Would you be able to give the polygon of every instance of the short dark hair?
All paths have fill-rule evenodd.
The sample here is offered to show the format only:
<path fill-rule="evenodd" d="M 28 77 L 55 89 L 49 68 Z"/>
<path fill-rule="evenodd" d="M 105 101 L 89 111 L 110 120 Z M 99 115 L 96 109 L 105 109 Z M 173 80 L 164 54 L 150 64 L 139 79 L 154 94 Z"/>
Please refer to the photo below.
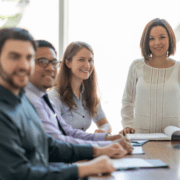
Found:
<path fill-rule="evenodd" d="M 47 47 L 52 48 L 55 52 L 57 56 L 57 53 L 55 47 L 49 42 L 45 40 L 36 40 L 36 42 L 38 45 L 38 47 Z"/>
<path fill-rule="evenodd" d="M 37 46 L 35 42 L 33 37 L 32 36 L 27 30 L 19 28 L 4 28 L 0 29 L 0 55 L 2 50 L 2 49 L 5 43 L 8 39 L 21 40 L 26 41 L 30 41 L 35 51 L 37 50 Z"/>
<path fill-rule="evenodd" d="M 140 45 L 142 56 L 146 59 L 144 60 L 149 60 L 149 58 L 151 55 L 152 54 L 149 47 L 149 36 L 151 29 L 155 26 L 161 26 L 165 28 L 167 32 L 169 38 L 169 42 L 168 57 L 171 55 L 174 55 L 176 50 L 176 38 L 173 30 L 169 23 L 166 20 L 162 19 L 156 18 L 152 20 L 145 26 L 141 39 L 140 44 Z"/>

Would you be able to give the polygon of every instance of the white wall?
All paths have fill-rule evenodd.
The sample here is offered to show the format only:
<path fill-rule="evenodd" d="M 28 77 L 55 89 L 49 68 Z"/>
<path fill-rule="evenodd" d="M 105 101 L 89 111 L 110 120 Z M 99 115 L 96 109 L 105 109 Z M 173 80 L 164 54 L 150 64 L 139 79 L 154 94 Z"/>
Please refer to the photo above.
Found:
<path fill-rule="evenodd" d="M 139 45 L 142 32 L 146 24 L 151 20 L 158 17 L 166 19 L 171 25 L 175 29 L 180 21 L 179 0 L 153 0 L 149 1 L 145 0 L 76 0 L 69 0 L 69 34 L 68 39 L 69 43 L 76 40 L 84 41 L 88 43 L 93 47 L 95 54 L 95 66 L 98 74 L 99 86 L 101 94 L 101 98 L 103 107 L 108 119 L 112 125 L 113 129 L 113 133 L 115 133 L 122 129 L 120 113 L 122 96 L 127 76 L 129 66 L 134 59 L 141 58 L 141 54 Z M 177 52 L 175 58 L 176 60 L 180 60 L 180 55 L 179 44 L 178 42 Z M 96 127 L 93 124 L 92 130 Z"/>

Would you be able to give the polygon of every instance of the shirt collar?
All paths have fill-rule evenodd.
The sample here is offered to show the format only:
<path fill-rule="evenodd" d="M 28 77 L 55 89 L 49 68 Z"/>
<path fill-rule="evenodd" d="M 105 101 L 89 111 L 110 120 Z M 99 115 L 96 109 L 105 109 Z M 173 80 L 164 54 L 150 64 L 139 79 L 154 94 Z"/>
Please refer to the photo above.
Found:
<path fill-rule="evenodd" d="M 12 92 L 0 85 L 0 100 L 2 100 L 6 101 L 10 104 L 15 104 L 20 103 L 22 98 L 24 94 L 25 93 L 23 89 L 20 91 L 19 95 L 17 95 L 17 96 L 12 93 Z"/>
<path fill-rule="evenodd" d="M 81 84 L 82 90 L 80 94 L 80 99 L 81 99 L 83 94 L 85 91 L 85 87 L 83 83 Z M 74 96 L 78 99 L 77 95 L 73 92 Z"/>
<path fill-rule="evenodd" d="M 39 89 L 33 84 L 30 82 L 29 82 L 25 88 L 25 92 L 26 90 L 26 89 L 32 92 L 38 96 L 38 97 L 42 97 L 46 94 L 48 93 L 45 93 Z"/>
<path fill-rule="evenodd" d="M 82 83 L 81 87 L 82 85 L 82 89 L 81 93 L 82 95 L 85 91 L 85 87 L 83 83 Z"/>

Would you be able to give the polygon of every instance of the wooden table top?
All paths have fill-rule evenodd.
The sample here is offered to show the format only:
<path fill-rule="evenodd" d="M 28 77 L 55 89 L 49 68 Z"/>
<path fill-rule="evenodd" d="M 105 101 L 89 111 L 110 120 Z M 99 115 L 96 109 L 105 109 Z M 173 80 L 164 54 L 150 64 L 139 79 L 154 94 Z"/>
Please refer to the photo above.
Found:
<path fill-rule="evenodd" d="M 88 180 L 139 180 L 180 180 L 180 149 L 174 148 L 172 147 L 175 145 L 180 144 L 180 141 L 150 141 L 145 144 L 142 147 L 145 153 L 146 154 L 140 155 L 128 155 L 125 157 L 132 158 L 153 159 L 159 159 L 169 165 L 169 168 L 164 168 L 144 169 L 133 170 L 121 171 L 116 171 L 111 174 L 112 175 L 101 176 L 97 176 L 89 177 Z"/>

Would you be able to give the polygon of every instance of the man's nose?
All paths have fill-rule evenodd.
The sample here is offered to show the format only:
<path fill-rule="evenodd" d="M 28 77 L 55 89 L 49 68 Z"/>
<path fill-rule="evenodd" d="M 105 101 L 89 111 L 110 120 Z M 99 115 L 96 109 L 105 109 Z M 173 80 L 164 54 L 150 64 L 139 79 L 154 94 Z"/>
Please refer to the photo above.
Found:
<path fill-rule="evenodd" d="M 19 60 L 19 68 L 24 69 L 28 69 L 31 65 L 32 64 L 33 64 L 31 61 L 26 59 L 27 58 L 22 58 L 20 62 Z"/>
<path fill-rule="evenodd" d="M 53 63 L 49 62 L 45 69 L 47 70 L 54 71 L 55 69 L 55 67 L 51 64 Z"/>

